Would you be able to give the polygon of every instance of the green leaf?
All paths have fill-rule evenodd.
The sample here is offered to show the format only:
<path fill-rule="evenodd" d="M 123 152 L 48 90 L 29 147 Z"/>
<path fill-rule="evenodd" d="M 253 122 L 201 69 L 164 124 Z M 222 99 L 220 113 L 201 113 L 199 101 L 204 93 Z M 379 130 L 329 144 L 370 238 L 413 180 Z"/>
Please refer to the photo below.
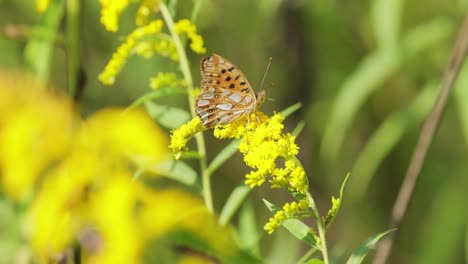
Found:
<path fill-rule="evenodd" d="M 305 122 L 304 121 L 300 121 L 297 126 L 296 126 L 291 134 L 292 135 L 297 137 L 302 131 L 303 130 L 305 126 Z"/>
<path fill-rule="evenodd" d="M 397 45 L 399 37 L 403 11 L 404 0 L 373 0 L 372 9 L 372 15 L 374 28 L 374 32 L 376 36 L 376 40 L 380 48 L 393 48 Z"/>
<path fill-rule="evenodd" d="M 284 116 L 282 117 L 286 118 L 298 110 L 302 107 L 302 103 L 297 103 L 288 107 L 280 112 L 281 116 Z"/>
<path fill-rule="evenodd" d="M 358 111 L 372 93 L 381 87 L 384 82 L 398 70 L 402 63 L 406 61 L 412 60 L 423 51 L 439 43 L 453 32 L 454 27 L 452 22 L 447 19 L 434 19 L 417 27 L 406 34 L 397 49 L 383 49 L 374 51 L 365 57 L 351 74 L 346 78 L 335 99 L 331 110 L 325 130 L 321 146 L 321 158 L 326 162 L 330 164 L 335 161 L 339 153 L 343 141 L 353 120 L 356 116 Z"/>
<path fill-rule="evenodd" d="M 250 200 L 247 200 L 243 205 L 240 211 L 239 216 L 239 228 L 240 244 L 241 248 L 248 249 L 255 254 L 260 254 L 259 244 L 260 236 L 257 226 L 256 219 L 255 210 Z"/>
<path fill-rule="evenodd" d="M 312 248 L 306 252 L 297 263 L 298 264 L 302 264 L 309 263 L 305 261 L 310 258 L 313 254 L 317 252 L 317 248 Z"/>
<path fill-rule="evenodd" d="M 378 168 L 385 158 L 400 141 L 404 135 L 404 133 L 414 126 L 419 125 L 430 110 L 437 94 L 436 86 L 434 82 L 430 82 L 425 86 L 413 100 L 409 104 L 388 116 L 385 120 L 372 135 L 357 158 L 352 170 L 353 174 L 353 181 L 350 182 L 349 191 L 350 203 L 354 203 L 361 200 L 366 193 L 370 183 Z"/>
<path fill-rule="evenodd" d="M 156 165 L 150 168 L 149 171 L 161 175 L 165 176 L 172 179 L 189 186 L 195 186 L 197 179 L 197 173 L 189 166 L 184 162 L 171 159 L 163 161 Z"/>
<path fill-rule="evenodd" d="M 158 122 L 160 125 L 169 129 L 174 129 L 179 127 L 183 124 L 187 122 L 191 119 L 191 115 L 186 111 L 182 109 L 174 107 L 159 105 L 148 101 L 144 103 L 148 112 L 150 116 Z"/>
<path fill-rule="evenodd" d="M 210 174 L 217 170 L 224 162 L 235 154 L 238 150 L 239 140 L 233 140 L 224 148 L 218 153 L 210 164 L 207 169 L 210 173 Z"/>
<path fill-rule="evenodd" d="M 463 134 L 465 138 L 465 143 L 468 143 L 468 105 L 466 102 L 466 98 L 468 98 L 468 89 L 465 88 L 468 87 L 468 63 L 465 64 L 460 71 L 458 76 L 458 80 L 456 82 L 456 86 L 454 90 L 454 98 L 455 96 L 456 107 L 459 117 Z M 468 250 L 467 253 L 468 255 Z"/>
<path fill-rule="evenodd" d="M 240 185 L 235 188 L 230 195 L 225 204 L 220 214 L 219 221 L 222 226 L 226 225 L 244 201 L 251 189 L 246 185 Z"/>
<path fill-rule="evenodd" d="M 58 1 L 56 0 L 51 2 L 44 14 L 42 15 L 38 26 L 34 30 L 32 38 L 30 39 L 25 48 L 25 61 L 30 71 L 33 72 L 38 79 L 43 81 L 47 81 L 49 77 L 51 61 L 52 55 L 56 40 L 59 38 L 58 30 L 64 11 L 64 1 Z"/>
<path fill-rule="evenodd" d="M 315 259 L 312 259 L 304 263 L 305 264 L 324 264 L 324 262 L 322 260 L 314 258 Z"/>
<path fill-rule="evenodd" d="M 132 109 L 139 106 L 156 99 L 166 96 L 174 95 L 179 94 L 184 94 L 186 93 L 186 89 L 181 88 L 177 87 L 161 87 L 156 90 L 143 95 L 135 100 L 131 105 L 127 107 L 127 110 Z"/>
<path fill-rule="evenodd" d="M 343 200 L 342 201 L 343 196 L 344 188 L 350 175 L 349 172 L 343 181 L 341 186 L 340 191 L 339 199 L 337 201 L 333 196 L 332 199 L 332 207 L 328 212 L 328 213 L 323 222 L 324 222 L 325 228 L 327 230 L 334 220 L 338 214 L 340 208 Z"/>
<path fill-rule="evenodd" d="M 317 246 L 317 242 L 313 236 L 310 232 L 310 227 L 305 224 L 301 221 L 297 219 L 288 219 L 282 223 L 282 226 L 286 228 L 291 234 L 300 240 L 313 247 L 318 248 Z M 282 209 L 277 206 L 264 199 L 263 200 L 268 209 L 274 213 Z"/>
<path fill-rule="evenodd" d="M 374 248 L 378 241 L 386 235 L 392 232 L 397 229 L 392 229 L 377 234 L 367 240 L 361 245 L 356 249 L 353 252 L 351 256 L 346 263 L 347 264 L 357 264 L 362 263 L 362 262 L 366 256 L 369 250 L 374 249 Z"/>

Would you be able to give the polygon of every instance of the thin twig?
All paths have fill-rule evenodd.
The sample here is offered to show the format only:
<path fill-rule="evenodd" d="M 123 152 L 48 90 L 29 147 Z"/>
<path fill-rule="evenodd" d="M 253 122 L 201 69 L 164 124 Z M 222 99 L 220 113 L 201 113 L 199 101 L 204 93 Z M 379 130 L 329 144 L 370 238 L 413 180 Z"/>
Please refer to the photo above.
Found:
<path fill-rule="evenodd" d="M 468 12 L 465 17 L 453 49 L 451 60 L 444 73 L 442 82 L 440 86 L 440 92 L 434 104 L 431 112 L 425 122 L 421 130 L 418 142 L 416 146 L 409 166 L 393 208 L 390 225 L 390 229 L 399 227 L 404 217 L 410 200 L 427 153 L 435 132 L 440 122 L 441 117 L 446 105 L 448 97 L 455 81 L 462 66 L 468 49 Z M 396 231 L 394 233 L 382 240 L 377 249 L 373 264 L 384 264 L 389 256 L 392 249 Z"/>

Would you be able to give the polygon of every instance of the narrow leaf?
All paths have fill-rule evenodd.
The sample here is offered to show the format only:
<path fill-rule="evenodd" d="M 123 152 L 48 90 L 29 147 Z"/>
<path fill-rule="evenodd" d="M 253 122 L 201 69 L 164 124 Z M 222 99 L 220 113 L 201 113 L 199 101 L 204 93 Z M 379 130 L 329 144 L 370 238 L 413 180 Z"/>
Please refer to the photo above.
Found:
<path fill-rule="evenodd" d="M 400 32 L 401 23 L 402 19 L 404 0 L 373 0 L 372 9 L 372 14 L 375 36 L 376 34 L 376 40 L 380 48 L 393 48 L 397 45 Z"/>
<path fill-rule="evenodd" d="M 222 226 L 226 225 L 241 205 L 247 196 L 251 189 L 248 186 L 244 185 L 240 185 L 235 188 L 232 192 L 222 210 L 220 214 L 219 221 Z"/>
<path fill-rule="evenodd" d="M 224 148 L 220 151 L 209 165 L 207 170 L 211 173 L 212 173 L 218 169 L 224 162 L 235 154 L 238 150 L 239 140 L 233 140 Z"/>
<path fill-rule="evenodd" d="M 351 74 L 346 78 L 335 99 L 328 120 L 325 130 L 321 146 L 321 156 L 324 161 L 331 164 L 338 156 L 343 141 L 348 132 L 349 127 L 356 116 L 359 110 L 373 92 L 382 87 L 382 84 L 400 67 L 403 62 L 412 60 L 416 57 L 423 51 L 435 45 L 449 36 L 453 32 L 454 26 L 448 19 L 434 19 L 417 27 L 406 34 L 401 41 L 398 48 L 394 49 L 386 49 L 376 50 L 366 56 Z"/>
<path fill-rule="evenodd" d="M 291 134 L 296 137 L 301 133 L 305 126 L 305 122 L 304 121 L 300 121 L 297 126 L 296 126 Z"/>
<path fill-rule="evenodd" d="M 334 199 L 336 198 L 332 197 L 332 208 L 329 210 L 327 215 L 324 220 L 325 229 L 327 230 L 337 216 L 342 203 L 344 188 L 350 175 L 349 172 L 343 181 L 341 186 L 340 191 L 339 199 Z"/>
<path fill-rule="evenodd" d="M 170 129 L 174 129 L 179 127 L 190 120 L 191 116 L 188 112 L 182 109 L 174 107 L 160 105 L 147 101 L 145 104 L 147 110 L 151 117 L 164 127 Z"/>
<path fill-rule="evenodd" d="M 240 211 L 239 216 L 239 226 L 240 244 L 241 248 L 248 249 L 255 254 L 260 254 L 259 244 L 260 236 L 257 226 L 255 211 L 251 201 L 247 200 L 243 205 Z"/>
<path fill-rule="evenodd" d="M 128 106 L 127 110 L 137 107 L 144 104 L 144 103 L 152 101 L 152 100 L 167 96 L 178 94 L 184 94 L 186 93 L 186 89 L 174 87 L 161 87 L 154 91 L 148 93 L 138 98 L 129 106 Z"/>
<path fill-rule="evenodd" d="M 52 1 L 42 16 L 38 26 L 34 30 L 32 38 L 30 39 L 25 48 L 25 61 L 30 71 L 34 73 L 39 80 L 46 81 L 49 77 L 51 61 L 52 55 L 56 40 L 58 39 L 58 28 L 64 12 L 64 1 Z"/>
<path fill-rule="evenodd" d="M 305 264 L 324 264 L 324 262 L 322 260 L 314 258 L 315 259 L 312 259 L 304 263 Z"/>
<path fill-rule="evenodd" d="M 167 160 L 163 161 L 149 169 L 150 171 L 160 175 L 162 175 L 172 179 L 189 186 L 195 186 L 197 178 L 197 173 L 189 166 L 185 163 L 181 161 L 177 161 L 172 159 Z"/>
<path fill-rule="evenodd" d="M 374 249 L 374 248 L 378 241 L 386 235 L 392 232 L 397 229 L 392 229 L 384 232 L 379 233 L 372 237 L 367 240 L 356 249 L 353 252 L 351 256 L 346 263 L 347 264 L 361 264 L 364 259 L 369 251 L 369 250 Z"/>
<path fill-rule="evenodd" d="M 407 131 L 416 125 L 420 124 L 431 108 L 437 93 L 435 82 L 430 82 L 421 90 L 414 100 L 402 109 L 395 111 L 385 119 L 385 120 L 373 134 L 357 158 L 352 170 L 353 174 L 353 181 L 350 182 L 349 189 L 349 196 L 352 203 L 360 201 L 366 193 L 373 176 L 385 158 L 395 147 Z"/>
<path fill-rule="evenodd" d="M 288 107 L 282 111 L 280 112 L 281 116 L 285 117 L 286 118 L 298 110 L 302 107 L 302 103 L 297 103 Z"/>
<path fill-rule="evenodd" d="M 317 248 L 317 242 L 313 236 L 310 232 L 310 228 L 305 224 L 301 221 L 297 219 L 288 219 L 282 223 L 282 226 L 286 228 L 291 234 L 300 240 L 313 247 Z M 263 200 L 268 209 L 274 213 L 275 213 L 281 209 L 277 206 L 264 199 Z"/>

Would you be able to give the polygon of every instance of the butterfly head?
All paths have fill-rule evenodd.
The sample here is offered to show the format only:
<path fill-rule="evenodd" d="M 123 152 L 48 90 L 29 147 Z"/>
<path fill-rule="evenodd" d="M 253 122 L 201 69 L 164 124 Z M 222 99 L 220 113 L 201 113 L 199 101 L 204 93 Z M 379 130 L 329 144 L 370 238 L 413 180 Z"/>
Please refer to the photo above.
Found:
<path fill-rule="evenodd" d="M 265 89 L 261 89 L 263 90 L 260 90 L 256 96 L 257 108 L 265 101 L 266 97 L 266 93 Z"/>

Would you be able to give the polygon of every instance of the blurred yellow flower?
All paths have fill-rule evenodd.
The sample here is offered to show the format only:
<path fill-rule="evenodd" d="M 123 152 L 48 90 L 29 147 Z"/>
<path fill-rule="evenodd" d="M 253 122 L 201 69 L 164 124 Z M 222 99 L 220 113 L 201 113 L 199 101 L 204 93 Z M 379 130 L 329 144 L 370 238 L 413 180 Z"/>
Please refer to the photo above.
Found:
<path fill-rule="evenodd" d="M 197 133 L 206 129 L 199 118 L 195 117 L 187 123 L 183 125 L 177 129 L 172 131 L 171 139 L 169 148 L 175 153 L 177 160 L 187 149 L 186 145 L 191 138 Z"/>
<path fill-rule="evenodd" d="M 101 15 L 100 22 L 105 26 L 106 30 L 111 31 L 109 32 L 114 32 L 118 31 L 118 27 L 119 17 L 122 12 L 126 9 L 129 4 L 129 0 L 101 0 L 99 1 L 102 7 L 101 11 Z"/>
<path fill-rule="evenodd" d="M 115 82 L 115 78 L 120 72 L 122 68 L 126 62 L 128 57 L 134 52 L 134 48 L 139 42 L 143 37 L 152 35 L 157 34 L 161 31 L 163 25 L 162 20 L 158 19 L 146 25 L 138 28 L 128 35 L 124 43 L 119 46 L 116 52 L 112 53 L 112 57 L 98 77 L 101 82 L 106 85 L 111 85 Z"/>
<path fill-rule="evenodd" d="M 191 42 L 190 47 L 195 53 L 202 54 L 206 52 L 206 50 L 204 46 L 204 42 L 202 37 L 197 33 L 197 29 L 195 25 L 190 22 L 191 21 L 187 19 L 183 19 L 175 23 L 174 27 L 174 31 L 179 35 L 183 33 L 187 34 L 187 35 Z"/>
<path fill-rule="evenodd" d="M 79 257 L 83 263 L 141 263 L 148 260 L 146 254 L 158 257 L 172 251 L 171 244 L 162 244 L 168 248 L 154 247 L 154 241 L 166 241 L 174 233 L 182 233 L 202 242 L 206 247 L 200 252 L 215 260 L 223 261 L 245 256 L 240 254 L 229 227 L 220 226 L 216 217 L 209 213 L 200 198 L 175 189 L 154 189 L 145 183 L 134 179 L 134 172 L 151 168 L 167 158 L 167 140 L 165 135 L 142 109 L 125 111 L 117 108 L 101 110 L 82 122 L 74 113 L 72 106 L 65 98 L 38 88 L 36 84 L 23 76 L 0 72 L 0 175 L 2 181 L 1 190 L 13 202 L 19 200 L 24 208 L 21 219 L 24 237 L 30 249 L 32 260 L 38 263 L 57 263 L 66 259 L 76 246 L 80 246 Z M 196 258 L 174 251 L 175 260 L 181 263 L 196 263 L 204 258 Z M 194 246 L 188 239 L 187 246 Z M 242 263 L 242 261 L 234 261 L 230 263 Z"/>
<path fill-rule="evenodd" d="M 37 10 L 39 13 L 43 13 L 48 7 L 50 3 L 50 0 L 36 0 L 36 6 Z"/>
<path fill-rule="evenodd" d="M 152 14 L 156 12 L 159 6 L 158 4 L 159 0 L 141 0 L 140 6 L 138 8 L 136 15 L 136 23 L 138 26 L 142 26 L 148 23 L 149 19 Z"/>
<path fill-rule="evenodd" d="M 156 77 L 151 78 L 150 81 L 150 87 L 154 90 L 165 87 L 182 87 L 186 86 L 186 82 L 182 79 L 178 79 L 176 73 L 172 72 L 159 72 Z"/>

